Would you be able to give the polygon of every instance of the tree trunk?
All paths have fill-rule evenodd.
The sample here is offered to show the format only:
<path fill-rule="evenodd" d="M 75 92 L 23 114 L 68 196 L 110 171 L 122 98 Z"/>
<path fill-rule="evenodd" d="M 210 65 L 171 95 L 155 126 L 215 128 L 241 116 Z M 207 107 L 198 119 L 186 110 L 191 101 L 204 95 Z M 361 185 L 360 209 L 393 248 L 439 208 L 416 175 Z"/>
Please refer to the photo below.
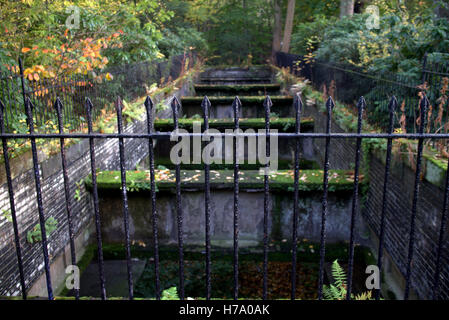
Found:
<path fill-rule="evenodd" d="M 349 17 L 353 15 L 354 13 L 354 0 L 340 0 L 340 19 L 341 19 L 348 16 Z"/>
<path fill-rule="evenodd" d="M 281 36 L 282 30 L 281 17 L 281 13 L 280 0 L 273 0 L 274 4 L 274 19 L 273 32 L 272 53 L 272 58 L 274 62 L 276 52 L 280 51 L 281 47 Z"/>
<path fill-rule="evenodd" d="M 290 48 L 291 36 L 292 34 L 293 22 L 295 7 L 295 0 L 288 0 L 287 14 L 285 23 L 283 40 L 282 44 L 282 48 L 281 51 L 284 52 L 288 53 Z"/>

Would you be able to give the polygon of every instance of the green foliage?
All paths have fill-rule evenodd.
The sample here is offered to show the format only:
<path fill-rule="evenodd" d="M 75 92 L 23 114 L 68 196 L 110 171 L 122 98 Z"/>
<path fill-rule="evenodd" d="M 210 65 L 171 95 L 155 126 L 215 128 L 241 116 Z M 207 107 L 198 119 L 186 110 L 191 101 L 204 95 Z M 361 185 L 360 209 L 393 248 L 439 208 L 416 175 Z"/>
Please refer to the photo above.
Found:
<path fill-rule="evenodd" d="M 172 287 L 168 289 L 167 289 L 162 292 L 161 300 L 180 300 L 180 299 L 177 293 L 177 289 L 176 287 Z"/>
<path fill-rule="evenodd" d="M 74 198 L 76 201 L 80 201 L 81 199 L 81 188 L 84 182 L 84 179 L 81 179 L 81 180 L 75 183 L 77 188 L 75 189 L 75 193 Z"/>
<path fill-rule="evenodd" d="M 322 40 L 322 37 L 328 29 L 332 28 L 332 26 L 337 20 L 333 17 L 327 17 L 321 14 L 313 17 L 313 20 L 309 22 L 300 23 L 295 26 L 295 29 L 292 35 L 291 43 L 291 47 L 290 51 L 295 54 L 301 55 L 305 55 L 317 48 Z"/>
<path fill-rule="evenodd" d="M 247 0 L 243 2 L 239 0 L 227 0 L 218 2 L 218 10 L 214 16 L 206 33 L 207 40 L 210 45 L 209 55 L 218 56 L 214 63 L 234 64 L 239 65 L 244 64 L 246 65 L 264 63 L 271 51 L 271 26 L 272 12 L 271 8 L 266 2 L 258 0 Z"/>
<path fill-rule="evenodd" d="M 323 288 L 323 296 L 325 300 L 345 300 L 347 293 L 347 286 L 346 281 L 347 277 L 345 272 L 341 266 L 339 265 L 338 260 L 335 260 L 332 265 L 332 275 L 334 279 L 334 283 L 329 285 L 330 286 L 324 285 Z M 358 295 L 351 294 L 351 298 L 357 300 L 372 300 L 371 295 L 372 295 L 371 290 Z"/>
<path fill-rule="evenodd" d="M 27 239 L 28 243 L 33 244 L 42 241 L 42 235 L 40 227 L 40 224 L 38 223 L 32 229 L 27 232 Z M 49 217 L 45 222 L 46 234 L 47 238 L 56 230 L 58 225 L 58 220 L 53 217 Z"/>
<path fill-rule="evenodd" d="M 198 52 L 206 52 L 208 49 L 208 45 L 202 33 L 191 27 L 186 28 L 184 27 L 178 27 L 173 30 L 169 29 L 164 29 L 162 38 L 158 42 L 158 46 L 162 53 L 166 56 L 178 55 L 190 50 L 194 50 Z"/>
<path fill-rule="evenodd" d="M 1 216 L 9 222 L 12 222 L 12 217 L 11 210 L 9 209 L 2 209 L 2 211 Z"/>
<path fill-rule="evenodd" d="M 365 14 L 355 14 L 352 18 L 339 20 L 328 27 L 316 52 L 316 58 L 327 61 L 348 63 L 363 67 L 378 74 L 394 72 L 407 79 L 419 79 L 421 70 L 422 60 L 425 53 L 442 52 L 449 52 L 449 41 L 446 36 L 449 32 L 449 20 L 435 17 L 432 8 L 423 6 L 419 14 L 413 15 L 406 10 L 387 10 L 385 14 L 381 14 L 379 24 L 380 28 L 369 30 L 366 26 L 366 22 L 369 16 Z"/>

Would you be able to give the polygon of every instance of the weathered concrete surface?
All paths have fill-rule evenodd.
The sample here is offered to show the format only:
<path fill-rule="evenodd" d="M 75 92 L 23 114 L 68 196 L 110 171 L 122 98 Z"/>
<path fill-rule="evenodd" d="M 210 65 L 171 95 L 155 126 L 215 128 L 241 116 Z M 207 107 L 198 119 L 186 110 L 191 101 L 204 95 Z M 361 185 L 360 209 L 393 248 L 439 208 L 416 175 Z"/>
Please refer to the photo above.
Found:
<path fill-rule="evenodd" d="M 230 84 L 253 83 L 270 83 L 272 79 L 272 72 L 270 68 L 266 66 L 261 66 L 257 67 L 244 68 L 238 67 L 231 67 L 222 69 L 218 69 L 212 68 L 207 70 L 200 74 L 200 82 L 206 84 Z"/>
<path fill-rule="evenodd" d="M 239 224 L 239 242 L 241 246 L 256 246 L 263 240 L 263 228 L 264 194 L 262 189 L 252 191 L 241 191 L 239 198 L 240 219 Z M 232 247 L 233 231 L 233 190 L 212 190 L 211 195 L 211 237 L 212 245 L 228 247 Z M 185 244 L 204 244 L 205 232 L 205 215 L 204 192 L 194 191 L 182 191 L 182 203 Z M 268 227 L 270 238 L 278 240 L 291 239 L 293 207 L 293 192 L 271 193 L 269 201 L 269 212 Z M 125 238 L 123 227 L 123 214 L 120 194 L 100 191 L 100 211 L 102 223 L 102 232 L 105 243 L 123 243 Z M 327 221 L 327 238 L 330 243 L 349 239 L 349 233 L 352 197 L 351 193 L 329 193 L 329 213 Z M 152 237 L 151 205 L 149 193 L 129 193 L 130 235 L 132 240 L 151 243 Z M 301 195 L 298 228 L 298 237 L 318 241 L 320 236 L 322 204 L 322 192 L 308 192 Z M 162 244 L 177 244 L 177 220 L 175 194 L 167 192 L 158 192 L 157 196 L 158 226 L 159 239 Z M 363 230 L 357 227 L 358 232 Z"/>
<path fill-rule="evenodd" d="M 127 264 L 126 260 L 105 260 L 104 263 L 105 285 L 106 293 L 107 297 L 126 297 L 129 295 L 128 286 L 128 277 Z M 93 261 L 86 269 L 81 276 L 80 283 L 80 296 L 87 296 L 100 297 L 100 282 L 98 272 L 98 263 Z M 142 260 L 134 259 L 132 261 L 132 276 L 135 283 L 140 277 L 144 269 L 146 262 Z"/>
<path fill-rule="evenodd" d="M 70 250 L 70 245 L 66 245 L 62 253 L 57 256 L 52 262 L 51 267 L 51 275 L 53 286 L 55 296 L 59 294 L 65 289 L 65 280 L 67 276 L 65 271 L 68 266 L 72 264 Z M 84 254 L 88 243 L 91 238 L 91 236 L 94 232 L 94 226 L 92 222 L 82 233 L 75 238 L 75 243 L 76 261 L 78 262 Z M 35 296 L 44 297 L 48 294 L 45 274 L 41 274 L 39 278 L 35 281 L 27 293 L 30 296 Z"/>
<path fill-rule="evenodd" d="M 217 119 L 234 118 L 234 111 L 231 103 L 213 103 L 211 108 L 209 117 L 212 119 Z M 242 106 L 239 110 L 239 118 L 261 118 L 265 117 L 265 112 L 264 108 L 262 104 L 258 105 L 253 104 L 251 105 L 246 104 Z M 280 117 L 294 117 L 294 111 L 292 103 L 290 104 L 286 104 L 274 103 L 271 108 L 271 112 L 276 113 Z M 196 115 L 203 115 L 203 113 L 200 102 L 198 105 L 183 105 L 180 111 L 180 116 L 186 116 L 187 118 L 191 118 Z"/>

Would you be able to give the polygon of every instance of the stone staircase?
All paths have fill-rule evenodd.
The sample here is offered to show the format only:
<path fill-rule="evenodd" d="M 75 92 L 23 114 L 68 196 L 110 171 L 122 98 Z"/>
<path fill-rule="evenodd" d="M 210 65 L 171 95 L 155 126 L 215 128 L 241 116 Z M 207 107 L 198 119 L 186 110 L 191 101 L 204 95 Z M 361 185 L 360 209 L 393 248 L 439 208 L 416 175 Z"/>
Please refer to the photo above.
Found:
<path fill-rule="evenodd" d="M 256 71 L 234 68 L 207 71 L 200 75 L 195 95 L 181 97 L 179 127 L 189 131 L 198 125 L 202 126 L 203 114 L 201 103 L 206 93 L 211 103 L 209 126 L 222 132 L 234 128 L 232 102 L 238 95 L 242 103 L 239 123 L 242 131 L 265 129 L 263 101 L 268 93 L 273 101 L 270 118 L 270 128 L 283 132 L 295 132 L 293 97 L 280 95 L 280 85 L 273 83 L 270 69 L 258 67 Z M 259 169 L 265 166 L 260 161 L 248 162 L 257 150 L 248 151 L 248 139 L 244 138 L 244 161 L 239 160 L 239 247 L 259 250 L 263 236 L 265 195 L 264 190 L 264 178 Z M 278 170 L 269 176 L 268 231 L 270 239 L 276 242 L 291 238 L 292 231 L 293 206 L 295 143 L 294 139 L 278 139 Z M 209 142 L 202 141 L 201 150 L 190 148 L 190 163 L 180 165 L 181 203 L 184 225 L 184 244 L 203 250 L 205 235 L 205 167 L 199 154 Z M 234 165 L 232 159 L 227 162 L 212 163 L 210 167 L 210 227 L 211 245 L 215 248 L 233 248 Z M 298 226 L 298 235 L 311 241 L 319 241 L 321 221 L 323 170 L 318 170 L 314 157 L 311 139 L 302 138 L 300 142 L 300 154 L 299 189 L 301 193 L 299 204 L 300 215 Z M 155 173 L 157 189 L 156 204 L 159 218 L 158 235 L 161 245 L 177 245 L 178 229 L 175 191 L 176 187 L 175 166 L 170 157 L 171 148 L 179 142 L 164 140 L 155 145 Z M 329 173 L 329 210 L 333 213 L 328 218 L 329 229 L 327 234 L 329 241 L 340 241 L 347 238 L 351 208 L 353 180 L 350 172 L 332 169 Z M 148 193 L 150 187 L 148 170 L 135 170 L 127 173 L 127 180 L 130 186 L 129 205 L 131 232 L 132 239 L 146 243 L 152 241 L 151 206 Z M 97 182 L 101 197 L 102 232 L 105 243 L 115 243 L 123 240 L 122 218 L 119 172 L 105 171 L 97 174 Z M 154 123 L 155 131 L 168 132 L 173 130 L 173 119 L 156 119 Z M 301 132 L 312 132 L 314 128 L 314 119 L 301 117 Z M 233 155 L 232 146 L 227 146 L 224 138 L 222 152 Z M 148 168 L 148 164 L 144 164 L 142 168 Z"/>

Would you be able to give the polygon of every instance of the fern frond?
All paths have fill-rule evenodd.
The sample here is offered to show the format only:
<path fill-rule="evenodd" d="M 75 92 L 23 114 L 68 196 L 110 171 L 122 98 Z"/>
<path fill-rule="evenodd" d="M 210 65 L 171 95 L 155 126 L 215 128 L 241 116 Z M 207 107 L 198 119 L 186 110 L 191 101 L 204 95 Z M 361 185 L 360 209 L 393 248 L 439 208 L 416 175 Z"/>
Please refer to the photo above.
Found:
<path fill-rule="evenodd" d="M 332 274 L 335 280 L 335 285 L 340 288 L 346 288 L 346 276 L 345 272 L 341 266 L 339 265 L 338 260 L 338 259 L 334 261 L 332 267 Z"/>

